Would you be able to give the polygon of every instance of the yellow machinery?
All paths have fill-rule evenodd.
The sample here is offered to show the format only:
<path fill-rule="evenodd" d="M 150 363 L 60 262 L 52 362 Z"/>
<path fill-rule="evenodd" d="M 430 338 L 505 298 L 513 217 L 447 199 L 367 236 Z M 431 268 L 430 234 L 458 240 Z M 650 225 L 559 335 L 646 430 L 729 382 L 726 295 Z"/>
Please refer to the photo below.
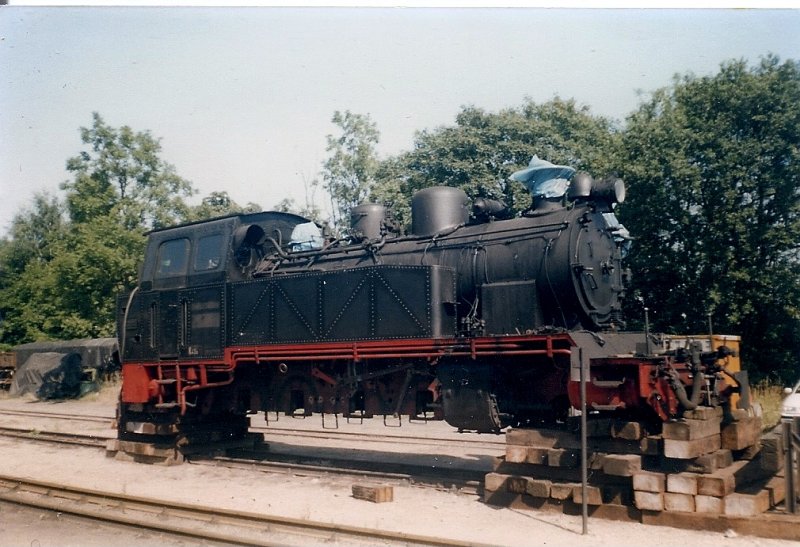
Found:
<path fill-rule="evenodd" d="M 705 334 L 699 334 L 697 335 L 662 335 L 662 348 L 666 351 L 681 348 L 688 348 L 691 343 L 700 343 L 702 347 L 701 351 L 705 353 L 715 351 L 721 346 L 727 346 L 733 353 L 725 358 L 722 364 L 729 373 L 734 374 L 741 371 L 740 347 L 741 336 L 715 334 L 711 335 Z M 731 398 L 731 408 L 738 408 L 739 398 L 739 394 L 734 394 Z"/>

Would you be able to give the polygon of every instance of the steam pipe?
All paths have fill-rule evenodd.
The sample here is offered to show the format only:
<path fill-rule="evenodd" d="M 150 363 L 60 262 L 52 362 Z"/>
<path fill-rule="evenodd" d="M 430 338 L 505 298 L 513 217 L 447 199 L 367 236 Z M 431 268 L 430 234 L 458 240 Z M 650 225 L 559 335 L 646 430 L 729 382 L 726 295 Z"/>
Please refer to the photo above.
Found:
<path fill-rule="evenodd" d="M 685 387 L 681 382 L 676 371 L 672 369 L 669 376 L 670 385 L 675 393 L 676 397 L 684 409 L 689 410 L 693 410 L 698 407 L 702 394 L 702 387 L 703 373 L 698 373 L 693 376 L 692 392 L 691 397 L 688 396 Z"/>
<path fill-rule="evenodd" d="M 701 400 L 704 376 L 700 353 L 700 347 L 696 344 L 692 344 L 691 349 L 691 359 L 693 376 L 692 383 L 692 392 L 691 397 L 687 396 L 685 388 L 681 382 L 677 372 L 671 367 L 669 378 L 670 384 L 674 391 L 678 400 L 686 410 L 693 410 L 697 408 Z"/>
<path fill-rule="evenodd" d="M 139 288 L 138 284 L 131 292 L 128 297 L 128 298 L 122 323 L 122 331 L 119 335 L 120 341 L 120 363 L 122 363 L 124 359 L 127 328 L 127 325 L 130 308 L 133 299 Z"/>

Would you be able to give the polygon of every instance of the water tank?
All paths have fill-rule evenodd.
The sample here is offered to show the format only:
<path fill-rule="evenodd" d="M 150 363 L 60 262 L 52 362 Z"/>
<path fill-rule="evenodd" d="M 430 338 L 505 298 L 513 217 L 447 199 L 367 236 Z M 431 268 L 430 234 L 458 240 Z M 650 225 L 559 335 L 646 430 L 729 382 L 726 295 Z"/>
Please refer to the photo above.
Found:
<path fill-rule="evenodd" d="M 412 198 L 412 234 L 422 236 L 431 236 L 457 227 L 466 224 L 469 218 L 469 200 L 465 192 L 457 188 L 439 186 L 427 188 L 417 191 Z"/>

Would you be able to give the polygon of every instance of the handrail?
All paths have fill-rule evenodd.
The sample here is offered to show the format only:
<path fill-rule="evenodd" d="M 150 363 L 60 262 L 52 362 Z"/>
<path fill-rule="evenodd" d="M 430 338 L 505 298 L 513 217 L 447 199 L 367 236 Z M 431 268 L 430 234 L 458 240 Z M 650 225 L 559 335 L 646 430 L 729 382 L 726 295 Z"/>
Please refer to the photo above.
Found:
<path fill-rule="evenodd" d="M 785 508 L 787 513 L 794 514 L 798 513 L 798 475 L 800 475 L 800 430 L 800 418 L 782 418 L 783 441 L 785 452 L 785 462 L 784 466 L 785 484 Z"/>

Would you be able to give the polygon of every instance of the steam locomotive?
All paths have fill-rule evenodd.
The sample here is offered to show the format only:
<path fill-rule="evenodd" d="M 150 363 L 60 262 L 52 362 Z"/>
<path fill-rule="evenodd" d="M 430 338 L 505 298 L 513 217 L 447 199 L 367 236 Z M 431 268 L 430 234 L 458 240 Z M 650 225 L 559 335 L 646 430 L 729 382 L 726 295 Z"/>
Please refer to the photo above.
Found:
<path fill-rule="evenodd" d="M 443 419 L 457 429 L 498 433 L 503 427 L 561 423 L 578 404 L 578 376 L 583 362 L 589 367 L 589 402 L 594 412 L 625 413 L 653 427 L 686 409 L 701 404 L 726 403 L 743 383 L 739 372 L 727 370 L 722 350 L 683 346 L 664 349 L 650 334 L 623 332 L 621 301 L 626 273 L 621 260 L 629 237 L 612 210 L 626 195 L 620 179 L 594 180 L 590 175 L 534 158 L 529 168 L 513 175 L 533 191 L 532 209 L 512 218 L 502 201 L 484 199 L 469 200 L 461 189 L 431 186 L 413 195 L 411 233 L 402 234 L 383 205 L 365 203 L 353 209 L 349 236 L 327 239 L 309 219 L 283 212 L 240 214 L 150 232 L 138 287 L 118 300 L 118 327 L 123 363 L 118 425 L 120 439 L 177 442 L 189 437 L 209 440 L 240 437 L 248 430 L 248 415 L 262 410 L 267 419 L 316 414 L 354 419 L 382 417 L 385 421 Z"/>

